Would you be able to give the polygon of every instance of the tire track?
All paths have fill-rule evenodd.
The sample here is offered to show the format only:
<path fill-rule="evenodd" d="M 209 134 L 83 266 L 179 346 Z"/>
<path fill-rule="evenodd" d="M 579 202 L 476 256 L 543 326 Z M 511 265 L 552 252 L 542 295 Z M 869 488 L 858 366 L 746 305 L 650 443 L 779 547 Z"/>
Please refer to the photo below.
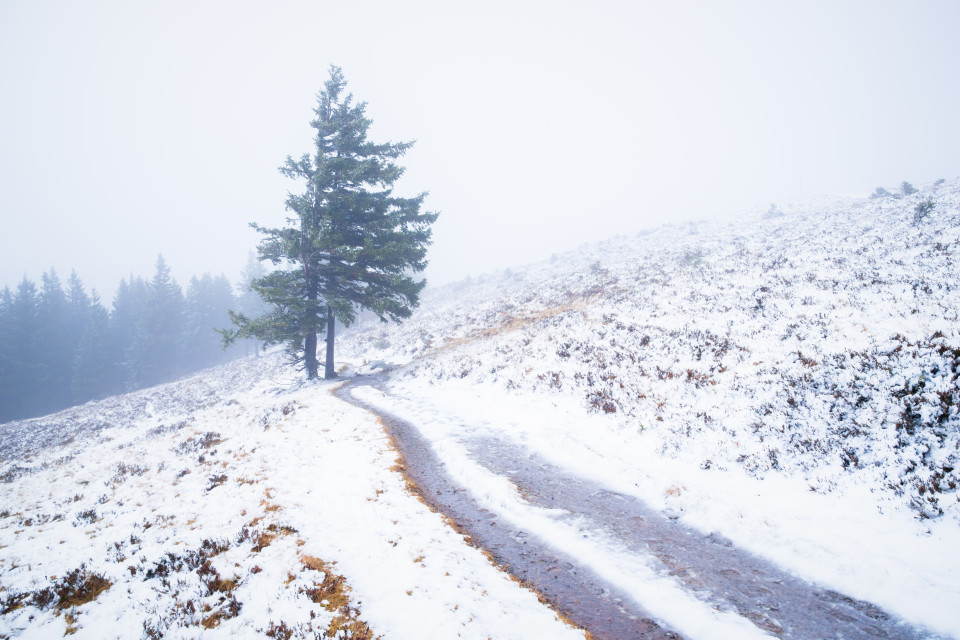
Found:
<path fill-rule="evenodd" d="M 936 638 L 872 605 L 804 581 L 785 572 L 769 562 L 737 548 L 720 535 L 705 535 L 649 508 L 637 498 L 610 491 L 597 484 L 566 472 L 513 442 L 487 437 L 475 437 L 462 441 L 475 461 L 515 484 L 532 505 L 568 511 L 565 519 L 611 538 L 638 555 L 655 559 L 661 575 L 670 577 L 719 611 L 734 611 L 771 636 L 787 639 L 840 638 L 847 640 Z M 654 615 L 637 604 L 631 595 L 605 581 L 590 566 L 551 547 L 483 507 L 468 490 L 452 480 L 416 426 L 352 396 L 353 385 L 368 385 L 384 391 L 385 375 L 357 376 L 333 392 L 340 399 L 378 415 L 397 445 L 407 477 L 414 484 L 425 503 L 442 514 L 508 572 L 540 594 L 557 611 L 598 639 L 679 639 L 683 637 L 656 620 Z"/>

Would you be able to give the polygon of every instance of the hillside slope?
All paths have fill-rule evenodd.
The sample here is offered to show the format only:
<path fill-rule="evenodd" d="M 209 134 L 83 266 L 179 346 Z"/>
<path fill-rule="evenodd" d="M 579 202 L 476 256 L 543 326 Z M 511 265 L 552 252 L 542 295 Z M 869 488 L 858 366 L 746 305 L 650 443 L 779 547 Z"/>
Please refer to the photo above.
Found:
<path fill-rule="evenodd" d="M 0 638 L 251 638 L 482 638 L 584 637 L 491 563 L 411 493 L 397 469 L 397 455 L 377 418 L 333 398 L 329 382 L 308 383 L 277 354 L 230 363 L 177 382 L 88 404 L 53 415 L 0 426 Z"/>
<path fill-rule="evenodd" d="M 553 398 L 577 398 L 583 412 L 607 415 L 605 427 L 629 435 L 659 455 L 693 461 L 704 469 L 738 469 L 758 478 L 779 474 L 802 478 L 814 492 L 830 492 L 853 484 L 869 487 L 880 503 L 907 504 L 918 517 L 960 521 L 958 499 L 960 430 L 958 378 L 960 335 L 957 257 L 960 246 L 960 184 L 952 180 L 900 199 L 820 199 L 791 204 L 779 218 L 753 215 L 723 222 L 667 226 L 637 237 L 623 237 L 556 257 L 548 262 L 430 291 L 414 318 L 400 326 L 368 325 L 352 331 L 342 352 L 347 360 L 407 364 L 400 379 L 438 385 L 458 380 Z M 935 210 L 918 223 L 914 220 L 917 203 L 935 201 Z"/>
<path fill-rule="evenodd" d="M 427 291 L 415 316 L 401 325 L 361 324 L 344 333 L 339 345 L 341 375 L 393 369 L 382 390 L 353 381 L 360 395 L 418 426 L 441 460 L 497 519 L 509 515 L 533 538 L 548 540 L 561 524 L 568 535 L 558 551 L 615 581 L 660 619 L 692 638 L 743 637 L 743 621 L 697 590 L 687 590 L 651 558 L 614 549 L 575 512 L 539 507 L 508 479 L 478 467 L 468 445 L 483 436 L 514 442 L 544 467 L 592 480 L 612 494 L 638 498 L 669 519 L 757 554 L 840 598 L 858 597 L 943 637 L 960 637 L 958 462 L 960 333 L 956 259 L 960 239 L 960 183 L 953 180 L 900 200 L 822 199 L 785 206 L 785 215 L 666 227 L 556 256 L 547 262 Z M 404 483 L 391 442 L 378 419 L 331 396 L 331 382 L 307 383 L 277 355 L 228 364 L 175 383 L 0 427 L 0 637 L 103 637 L 105 628 L 115 637 L 314 637 L 583 637 L 418 501 Z M 938 205 L 916 225 L 914 206 L 929 199 Z"/>

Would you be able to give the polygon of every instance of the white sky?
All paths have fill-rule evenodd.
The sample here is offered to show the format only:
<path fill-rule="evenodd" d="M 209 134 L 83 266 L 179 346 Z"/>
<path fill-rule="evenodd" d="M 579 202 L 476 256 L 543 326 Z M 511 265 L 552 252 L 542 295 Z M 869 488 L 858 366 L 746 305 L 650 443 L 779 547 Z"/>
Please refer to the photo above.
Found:
<path fill-rule="evenodd" d="M 960 163 L 960 1 L 617 2 L 339 2 L 65 2 L 0 0 L 0 287 L 55 267 L 64 281 L 72 268 L 109 303 L 120 278 L 130 273 L 150 277 L 157 254 L 162 252 L 181 283 L 208 270 L 235 278 L 258 239 L 247 223 L 281 224 L 286 190 L 295 187 L 276 172 L 286 156 L 310 151 L 310 113 L 330 63 L 340 65 L 356 98 L 367 101 L 374 140 L 418 140 L 404 160 L 403 196 L 429 190 L 428 209 L 441 211 L 426 276 L 434 284 L 547 257 L 556 251 L 663 222 L 705 217 L 743 206 L 768 206 L 804 194 L 857 192 L 958 176 Z"/>

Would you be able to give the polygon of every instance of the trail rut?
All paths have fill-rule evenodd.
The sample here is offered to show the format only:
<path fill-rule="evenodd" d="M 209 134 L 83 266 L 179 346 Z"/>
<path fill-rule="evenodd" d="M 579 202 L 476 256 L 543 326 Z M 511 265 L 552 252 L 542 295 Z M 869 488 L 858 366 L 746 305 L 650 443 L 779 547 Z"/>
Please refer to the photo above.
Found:
<path fill-rule="evenodd" d="M 917 639 L 935 637 L 874 606 L 792 576 L 770 562 L 746 552 L 718 534 L 705 535 L 678 522 L 676 518 L 650 508 L 637 498 L 612 491 L 543 460 L 537 453 L 509 440 L 475 434 L 461 439 L 472 459 L 496 474 L 510 479 L 531 504 L 565 511 L 559 519 L 610 541 L 648 560 L 661 576 L 669 576 L 694 596 L 719 611 L 735 612 L 772 637 L 791 639 L 839 638 L 854 640 L 873 638 Z M 684 637 L 663 623 L 626 591 L 608 582 L 587 563 L 563 553 L 483 506 L 482 501 L 454 481 L 416 426 L 352 396 L 351 388 L 364 383 L 384 391 L 385 375 L 355 377 L 335 392 L 336 397 L 377 414 L 393 437 L 404 460 L 406 474 L 430 507 L 446 516 L 479 547 L 489 552 L 499 565 L 540 594 L 556 610 L 598 639 L 678 639 Z"/>

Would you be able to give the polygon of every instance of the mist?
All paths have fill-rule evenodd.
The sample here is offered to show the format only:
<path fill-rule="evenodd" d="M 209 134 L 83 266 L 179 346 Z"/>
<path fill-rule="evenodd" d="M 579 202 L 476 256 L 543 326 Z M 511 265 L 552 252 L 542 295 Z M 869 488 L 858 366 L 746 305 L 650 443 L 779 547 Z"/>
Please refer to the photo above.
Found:
<path fill-rule="evenodd" d="M 354 97 L 367 103 L 373 141 L 418 141 L 405 157 L 401 196 L 429 191 L 425 208 L 440 212 L 426 276 L 431 285 L 541 259 L 579 244 L 666 223 L 705 218 L 820 194 L 864 193 L 907 180 L 918 184 L 957 175 L 960 145 L 958 88 L 960 5 L 953 2 L 896 3 L 890 2 L 606 2 L 590 7 L 568 2 L 490 3 L 467 8 L 443 3 L 253 3 L 233 2 L 138 4 L 104 1 L 7 3 L 0 7 L 0 100 L 3 234 L 0 238 L 0 285 L 13 286 L 25 276 L 35 281 L 51 266 L 64 278 L 73 269 L 109 303 L 121 277 L 150 275 L 160 253 L 180 283 L 207 271 L 236 281 L 258 237 L 246 224 L 282 225 L 285 193 L 299 188 L 276 171 L 286 156 L 310 151 L 312 106 L 331 63 L 342 67 Z"/>

